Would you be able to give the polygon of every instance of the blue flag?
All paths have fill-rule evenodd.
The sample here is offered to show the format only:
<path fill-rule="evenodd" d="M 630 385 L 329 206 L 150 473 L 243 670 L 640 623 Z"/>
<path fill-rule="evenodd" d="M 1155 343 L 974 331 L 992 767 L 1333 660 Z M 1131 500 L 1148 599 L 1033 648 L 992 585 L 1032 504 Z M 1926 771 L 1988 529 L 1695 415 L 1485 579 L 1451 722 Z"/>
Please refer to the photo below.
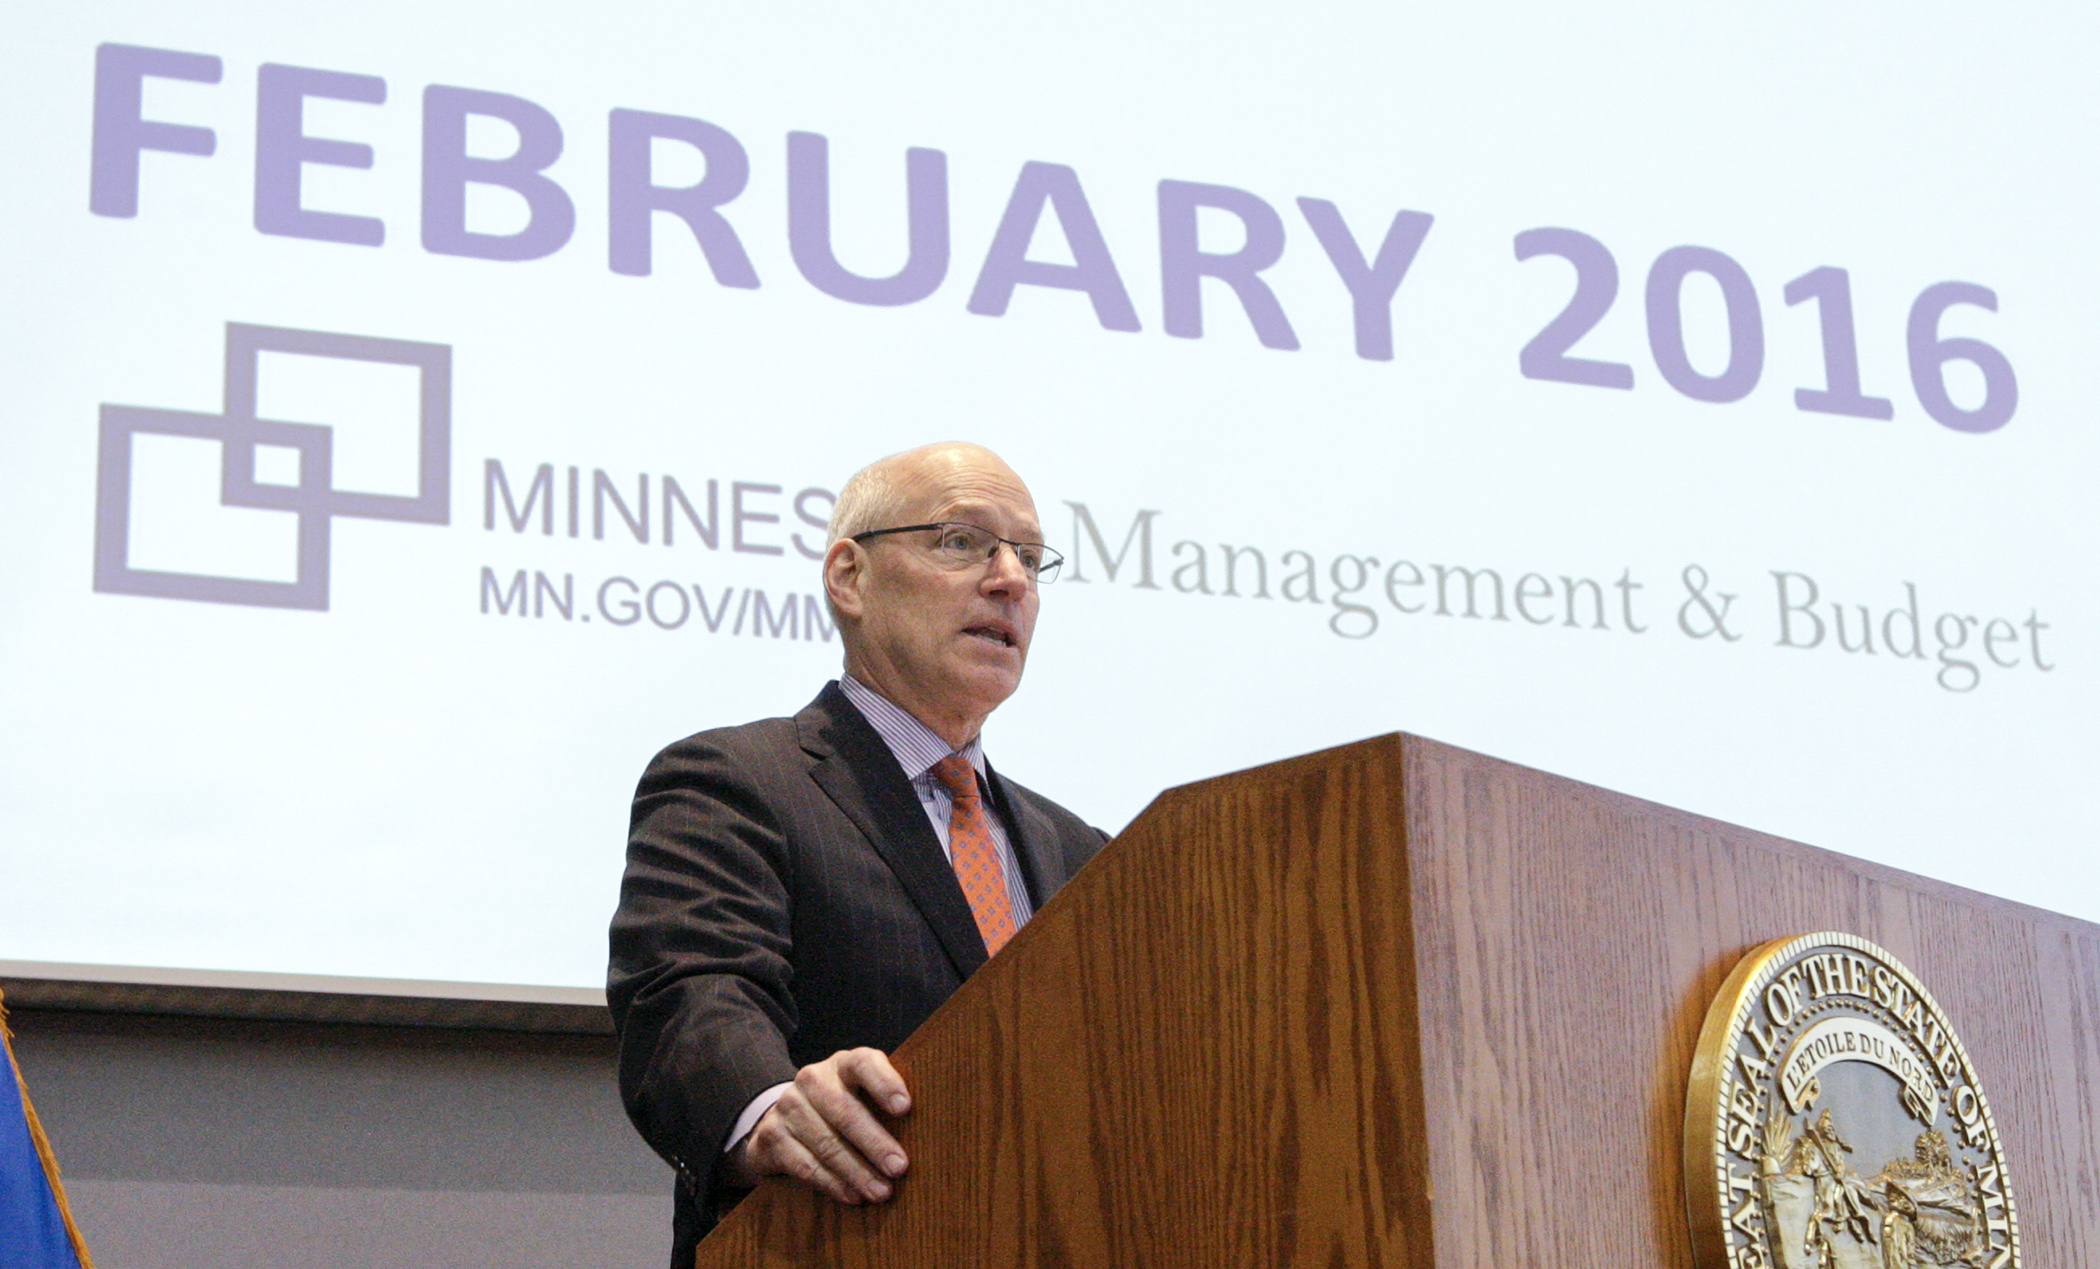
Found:
<path fill-rule="evenodd" d="M 0 1075 L 0 1269 L 92 1269 L 92 1263 L 69 1215 L 54 1156 L 37 1120 L 13 1056 L 5 1019 L 4 1006 L 0 1006 Z"/>

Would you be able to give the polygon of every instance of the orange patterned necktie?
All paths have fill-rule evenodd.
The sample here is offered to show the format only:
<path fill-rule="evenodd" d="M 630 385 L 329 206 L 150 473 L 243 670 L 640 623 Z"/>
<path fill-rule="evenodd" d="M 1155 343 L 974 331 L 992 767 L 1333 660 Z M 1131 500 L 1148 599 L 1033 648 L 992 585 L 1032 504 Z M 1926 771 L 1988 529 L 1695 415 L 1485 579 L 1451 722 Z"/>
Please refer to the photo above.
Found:
<path fill-rule="evenodd" d="M 934 776 L 950 791 L 952 802 L 949 844 L 952 863 L 989 954 L 996 954 L 1015 933 L 1014 916 L 1002 868 L 974 770 L 969 760 L 960 754 L 951 754 L 930 768 Z"/>

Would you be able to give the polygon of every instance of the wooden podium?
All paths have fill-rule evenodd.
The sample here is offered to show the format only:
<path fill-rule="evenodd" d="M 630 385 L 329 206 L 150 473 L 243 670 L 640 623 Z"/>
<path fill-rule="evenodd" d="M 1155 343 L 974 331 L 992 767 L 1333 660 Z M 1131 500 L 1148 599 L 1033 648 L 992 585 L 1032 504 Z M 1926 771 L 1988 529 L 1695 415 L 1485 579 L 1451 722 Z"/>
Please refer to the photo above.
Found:
<path fill-rule="evenodd" d="M 2020 1206 L 2024 1263 L 2034 1269 L 2100 1264 L 2100 927 L 1654 805 L 1412 736 L 1393 735 L 1175 789 L 1164 794 L 895 1054 L 918 1105 L 898 1131 L 914 1165 L 889 1205 L 851 1209 L 777 1181 L 748 1197 L 700 1247 L 699 1266 L 1405 1266 L 1409 1269 L 1690 1268 L 1681 1153 L 1687 1074 L 1704 1012 L 1735 961 L 1768 938 L 1842 929 L 1882 944 L 1932 984 L 1987 1083 Z"/>

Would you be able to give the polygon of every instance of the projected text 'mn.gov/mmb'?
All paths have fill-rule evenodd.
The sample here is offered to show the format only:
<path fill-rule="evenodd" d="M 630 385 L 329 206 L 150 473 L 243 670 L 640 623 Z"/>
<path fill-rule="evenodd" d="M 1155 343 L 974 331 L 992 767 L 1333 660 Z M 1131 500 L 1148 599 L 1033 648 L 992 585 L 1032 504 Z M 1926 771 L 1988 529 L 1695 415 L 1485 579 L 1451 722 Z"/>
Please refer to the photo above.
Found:
<path fill-rule="evenodd" d="M 700 633 L 830 643 L 837 627 L 823 600 L 814 593 L 785 591 L 776 594 L 762 589 L 727 585 L 712 593 L 702 584 L 667 580 L 641 582 L 622 576 L 607 577 L 595 585 L 595 603 L 579 608 L 579 594 L 574 573 L 562 573 L 558 579 L 540 570 L 515 569 L 507 577 L 484 565 L 479 574 L 479 611 L 485 615 L 590 622 L 597 619 L 615 626 L 647 625 L 667 631 L 689 628 Z"/>

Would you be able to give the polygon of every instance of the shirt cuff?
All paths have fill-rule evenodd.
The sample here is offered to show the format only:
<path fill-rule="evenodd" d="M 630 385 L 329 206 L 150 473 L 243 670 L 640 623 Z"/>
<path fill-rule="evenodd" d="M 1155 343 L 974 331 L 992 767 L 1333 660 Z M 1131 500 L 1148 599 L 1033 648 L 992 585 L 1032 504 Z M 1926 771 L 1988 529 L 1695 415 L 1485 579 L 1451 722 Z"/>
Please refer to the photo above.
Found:
<path fill-rule="evenodd" d="M 785 1081 L 766 1089 L 753 1098 L 736 1120 L 721 1152 L 726 1155 L 737 1148 L 750 1133 L 763 1116 L 791 1086 L 792 1081 Z"/>

